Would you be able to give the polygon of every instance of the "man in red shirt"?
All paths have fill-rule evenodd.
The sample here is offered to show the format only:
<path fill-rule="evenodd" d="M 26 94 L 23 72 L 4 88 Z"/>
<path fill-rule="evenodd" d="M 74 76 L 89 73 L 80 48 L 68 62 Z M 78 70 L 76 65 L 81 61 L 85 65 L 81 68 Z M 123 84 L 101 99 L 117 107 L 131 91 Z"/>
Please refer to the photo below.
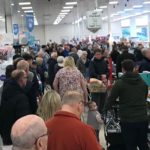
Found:
<path fill-rule="evenodd" d="M 82 94 L 79 93 L 74 91 L 71 91 L 66 93 L 63 97 L 62 102 L 62 107 L 61 111 L 57 112 L 52 119 L 49 119 L 46 123 L 49 132 L 48 143 L 48 150 L 103 150 L 97 141 L 95 133 L 93 128 L 87 125 L 80 121 L 81 114 L 83 113 L 84 107 L 84 100 Z"/>

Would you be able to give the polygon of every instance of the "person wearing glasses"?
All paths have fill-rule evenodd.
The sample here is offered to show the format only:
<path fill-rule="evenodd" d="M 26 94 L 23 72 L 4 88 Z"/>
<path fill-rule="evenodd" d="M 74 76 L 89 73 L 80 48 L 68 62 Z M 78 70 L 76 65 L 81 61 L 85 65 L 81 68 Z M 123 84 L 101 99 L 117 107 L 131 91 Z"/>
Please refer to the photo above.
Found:
<path fill-rule="evenodd" d="M 82 114 L 84 110 L 84 101 L 83 94 L 80 93 L 75 91 L 69 91 L 64 94 L 64 95 L 62 99 L 62 109 L 56 113 L 55 114 L 53 118 L 49 119 L 46 123 L 48 130 L 51 134 L 48 135 L 48 150 L 102 150 L 102 149 L 98 142 L 96 138 L 96 135 L 93 128 L 91 126 L 87 125 L 80 120 Z"/>
<path fill-rule="evenodd" d="M 11 75 L 11 78 L 9 82 L 4 86 L 2 94 L 2 99 L 0 107 L 0 133 L 2 137 L 4 145 L 11 145 L 12 143 L 10 136 L 11 128 L 14 122 L 19 118 L 32 113 L 29 100 L 24 90 L 25 87 L 27 82 L 27 75 L 25 71 L 23 70 L 14 70 Z"/>
<path fill-rule="evenodd" d="M 17 120 L 14 124 L 11 131 L 12 146 L 12 150 L 47 150 L 47 149 L 48 132 L 46 126 L 43 120 L 39 117 L 35 115 L 27 115 Z"/>

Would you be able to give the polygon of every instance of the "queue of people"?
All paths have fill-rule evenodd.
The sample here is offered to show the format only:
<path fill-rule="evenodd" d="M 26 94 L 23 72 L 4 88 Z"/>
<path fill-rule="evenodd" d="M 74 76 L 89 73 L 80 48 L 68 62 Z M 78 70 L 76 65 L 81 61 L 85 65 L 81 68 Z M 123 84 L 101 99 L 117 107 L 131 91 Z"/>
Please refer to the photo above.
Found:
<path fill-rule="evenodd" d="M 90 149 L 101 150 L 103 149 L 99 142 L 100 141 L 99 134 L 101 127 L 104 123 L 103 118 L 104 112 L 112 108 L 111 107 L 118 97 L 120 109 L 119 115 L 121 119 L 121 127 L 124 141 L 127 150 L 137 150 L 137 146 L 141 150 L 148 150 L 147 138 L 148 126 L 148 119 L 146 109 L 146 102 L 148 91 L 148 87 L 138 74 L 137 72 L 149 71 L 150 53 L 150 49 L 145 49 L 140 45 L 134 49 L 132 55 L 129 51 L 130 47 L 125 43 L 113 44 L 113 50 L 110 54 L 106 49 L 103 48 L 103 44 L 98 42 L 93 42 L 93 45 L 82 42 L 75 46 L 67 44 L 68 45 L 60 45 L 53 43 L 43 47 L 37 54 L 33 55 L 26 53 L 14 56 L 13 64 L 8 66 L 6 69 L 6 79 L 3 86 L 3 90 L 1 98 L 0 111 L 0 134 L 3 140 L 4 145 L 13 145 L 13 150 L 24 149 L 57 150 L 92 150 Z M 111 74 L 108 58 L 112 58 L 113 62 L 111 65 L 115 66 L 117 72 L 112 72 L 116 77 L 116 81 L 110 92 L 106 91 L 97 93 L 89 91 L 88 86 L 90 78 L 94 78 L 101 81 L 107 88 L 110 74 Z M 87 125 L 81 121 L 81 117 L 84 112 L 84 106 L 88 106 L 89 111 L 88 112 Z M 141 60 L 138 59 L 137 50 L 141 55 Z M 119 72 L 123 72 L 123 76 L 119 79 Z M 50 88 L 47 90 L 47 84 Z"/>

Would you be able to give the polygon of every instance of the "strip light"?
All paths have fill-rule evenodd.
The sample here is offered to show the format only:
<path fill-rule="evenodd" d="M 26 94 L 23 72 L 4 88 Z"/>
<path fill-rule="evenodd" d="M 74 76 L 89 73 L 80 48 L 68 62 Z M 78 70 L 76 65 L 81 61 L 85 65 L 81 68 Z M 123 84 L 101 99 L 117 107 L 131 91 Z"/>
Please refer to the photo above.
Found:
<path fill-rule="evenodd" d="M 31 5 L 31 2 L 20 2 L 19 4 L 20 6 L 27 5 Z"/>
<path fill-rule="evenodd" d="M 32 9 L 32 7 L 22 7 L 23 10 Z"/>
<path fill-rule="evenodd" d="M 109 1 L 109 4 L 112 5 L 118 4 L 118 1 Z"/>
<path fill-rule="evenodd" d="M 77 2 L 67 2 L 64 4 L 69 5 L 77 5 Z"/>
<path fill-rule="evenodd" d="M 73 6 L 65 6 L 67 7 L 63 7 L 63 9 L 73 9 Z"/>

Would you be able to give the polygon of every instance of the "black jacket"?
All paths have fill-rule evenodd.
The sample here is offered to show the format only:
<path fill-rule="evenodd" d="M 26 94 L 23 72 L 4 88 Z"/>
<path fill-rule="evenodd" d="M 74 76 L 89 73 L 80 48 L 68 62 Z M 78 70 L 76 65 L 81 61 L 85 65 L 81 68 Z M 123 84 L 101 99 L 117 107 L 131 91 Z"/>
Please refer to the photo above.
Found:
<path fill-rule="evenodd" d="M 99 59 L 93 58 L 95 59 L 91 61 L 89 66 L 89 70 L 90 78 L 95 78 L 100 79 L 100 76 L 103 74 L 108 75 L 108 66 L 105 60 L 103 59 L 97 60 Z"/>
<path fill-rule="evenodd" d="M 12 79 L 10 82 L 6 83 L 3 89 L 2 96 L 1 104 L 0 109 L 0 133 L 3 139 L 3 143 L 6 145 L 8 145 L 12 144 L 10 136 L 12 126 L 15 122 L 15 121 L 23 116 L 27 115 L 31 113 L 31 110 L 28 97 L 27 97 L 22 88 L 21 90 L 20 86 L 14 81 Z"/>
<path fill-rule="evenodd" d="M 147 119 L 147 111 L 146 102 L 148 91 L 148 87 L 144 81 L 142 79 L 139 74 L 128 72 L 130 73 L 125 73 L 114 85 L 109 96 L 106 104 L 105 105 L 105 110 L 110 109 L 111 107 L 114 103 L 117 98 L 119 98 L 119 102 L 120 108 L 119 114 L 121 118 L 121 121 L 126 122 L 139 122 L 146 121 Z"/>
<path fill-rule="evenodd" d="M 133 54 L 129 53 L 127 52 L 129 51 L 125 51 L 120 55 L 119 55 L 117 59 L 116 68 L 117 75 L 118 77 L 118 73 L 123 71 L 122 70 L 121 64 L 124 60 L 129 59 L 133 60 L 134 62 L 135 60 L 135 58 Z"/>
<path fill-rule="evenodd" d="M 148 71 L 150 72 L 150 60 L 146 58 L 144 58 L 140 63 L 139 72 Z"/>
<path fill-rule="evenodd" d="M 49 83 L 51 86 L 52 88 L 53 86 L 53 82 L 55 77 L 55 73 L 54 70 L 55 66 L 57 63 L 57 61 L 55 59 L 51 58 L 48 60 L 48 73 L 49 79 Z"/>

